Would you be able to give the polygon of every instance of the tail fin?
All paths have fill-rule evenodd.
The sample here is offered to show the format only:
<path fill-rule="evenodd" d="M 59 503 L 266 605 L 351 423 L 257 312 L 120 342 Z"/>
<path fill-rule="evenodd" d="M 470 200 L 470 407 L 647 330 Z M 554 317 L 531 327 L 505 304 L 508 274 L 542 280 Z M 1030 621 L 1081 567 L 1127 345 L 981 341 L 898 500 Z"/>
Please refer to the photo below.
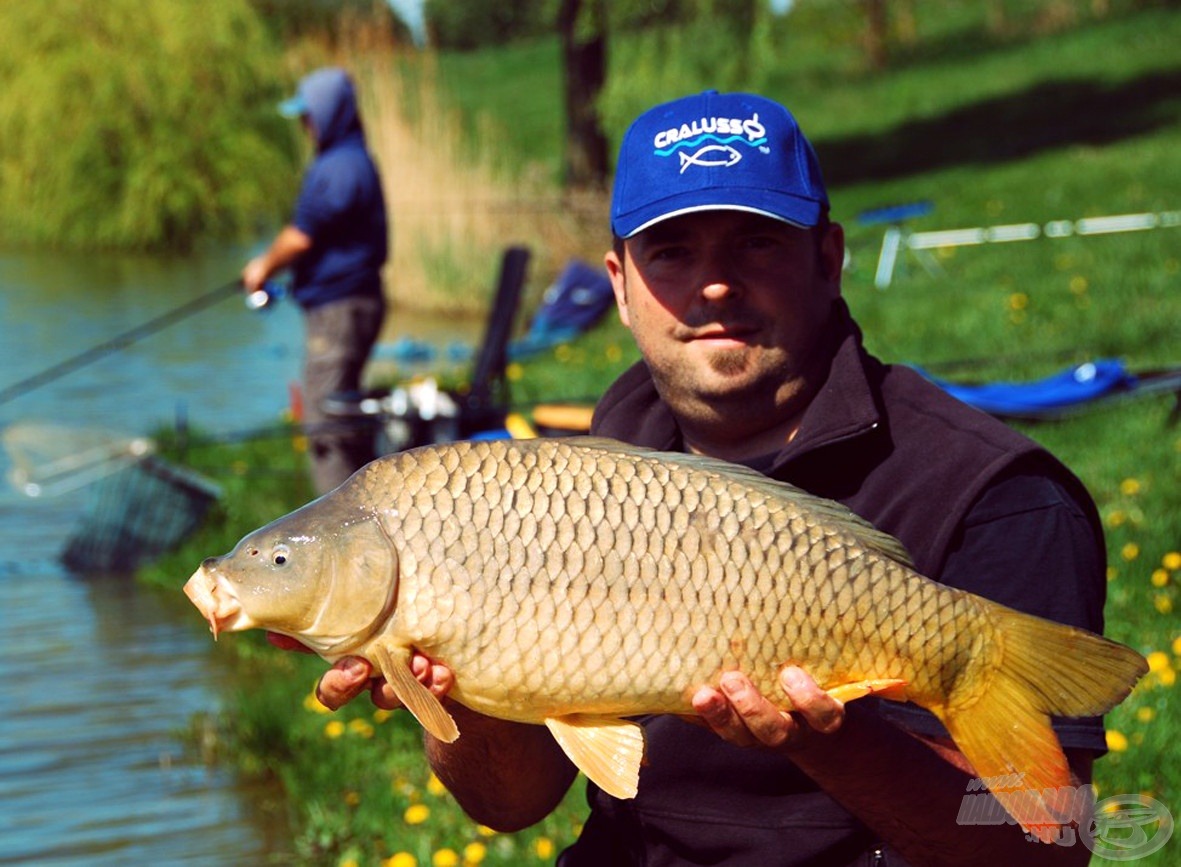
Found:
<path fill-rule="evenodd" d="M 983 660 L 978 675 L 964 678 L 953 690 L 944 708 L 934 708 L 955 742 L 982 779 L 1020 780 L 1016 787 L 992 791 L 999 802 L 1023 827 L 1046 841 L 1052 838 L 1053 827 L 1070 821 L 1071 800 L 1061 801 L 1053 796 L 1067 793 L 1071 778 L 1066 758 L 1050 724 L 1050 715 L 1074 717 L 1103 714 L 1124 699 L 1147 669 L 1146 660 L 1134 650 L 1095 634 L 997 606 L 989 606 L 987 613 L 993 625 L 995 640 L 989 659 Z"/>

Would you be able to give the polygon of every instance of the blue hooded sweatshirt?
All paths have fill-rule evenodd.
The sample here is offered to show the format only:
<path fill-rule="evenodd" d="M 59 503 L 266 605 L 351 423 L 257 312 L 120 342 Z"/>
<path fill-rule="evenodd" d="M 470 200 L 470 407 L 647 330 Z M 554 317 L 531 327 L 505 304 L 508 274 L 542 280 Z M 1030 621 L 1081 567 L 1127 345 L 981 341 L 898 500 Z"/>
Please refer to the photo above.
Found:
<path fill-rule="evenodd" d="M 313 124 L 317 153 L 305 174 L 292 219 L 293 225 L 312 238 L 314 246 L 297 260 L 292 270 L 294 298 L 306 309 L 346 297 L 381 294 L 380 271 L 388 256 L 387 219 L 380 178 L 366 147 L 352 81 L 342 69 L 328 68 L 311 73 L 299 83 L 297 100 Z"/>

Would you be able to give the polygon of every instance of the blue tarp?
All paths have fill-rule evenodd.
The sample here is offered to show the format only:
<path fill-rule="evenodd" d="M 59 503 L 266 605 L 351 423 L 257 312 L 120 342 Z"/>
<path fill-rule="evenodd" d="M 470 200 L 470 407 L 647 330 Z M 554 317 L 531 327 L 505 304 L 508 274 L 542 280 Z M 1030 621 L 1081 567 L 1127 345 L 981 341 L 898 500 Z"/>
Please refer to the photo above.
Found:
<path fill-rule="evenodd" d="M 1064 411 L 1113 394 L 1134 389 L 1138 378 L 1127 370 L 1123 362 L 1117 359 L 1100 359 L 1075 366 L 1039 380 L 1024 382 L 1002 382 L 975 384 L 960 384 L 939 379 L 919 369 L 922 374 L 958 399 L 993 415 L 1033 416 Z"/>
<path fill-rule="evenodd" d="M 541 305 L 532 318 L 527 333 L 520 339 L 510 343 L 508 349 L 510 358 L 519 358 L 568 341 L 591 328 L 614 304 L 612 287 L 605 271 L 578 260 L 571 260 L 544 294 Z"/>

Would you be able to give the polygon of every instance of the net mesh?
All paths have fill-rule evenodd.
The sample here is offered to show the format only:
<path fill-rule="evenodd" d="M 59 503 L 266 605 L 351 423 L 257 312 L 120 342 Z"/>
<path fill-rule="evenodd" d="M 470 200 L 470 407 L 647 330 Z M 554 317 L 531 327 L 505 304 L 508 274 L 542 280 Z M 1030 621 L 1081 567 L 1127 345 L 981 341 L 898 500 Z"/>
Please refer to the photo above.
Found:
<path fill-rule="evenodd" d="M 67 539 L 60 558 L 72 570 L 87 573 L 130 571 L 174 548 L 194 530 L 219 494 L 218 486 L 203 477 L 168 462 L 155 454 L 155 443 L 144 437 L 130 437 L 102 430 L 24 423 L 6 428 L 1 439 L 13 462 L 8 478 L 18 490 L 30 496 L 52 496 L 76 490 L 86 501 L 82 517 Z"/>

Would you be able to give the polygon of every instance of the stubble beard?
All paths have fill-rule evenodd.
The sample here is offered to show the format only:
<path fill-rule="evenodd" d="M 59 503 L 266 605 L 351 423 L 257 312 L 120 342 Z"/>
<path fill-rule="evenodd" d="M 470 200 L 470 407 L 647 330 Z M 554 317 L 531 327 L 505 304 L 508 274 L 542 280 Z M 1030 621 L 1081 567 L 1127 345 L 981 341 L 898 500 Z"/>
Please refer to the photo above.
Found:
<path fill-rule="evenodd" d="M 722 376 L 730 377 L 742 373 L 748 365 L 748 359 L 745 350 L 724 350 L 713 353 L 708 360 L 709 367 L 716 373 Z"/>

